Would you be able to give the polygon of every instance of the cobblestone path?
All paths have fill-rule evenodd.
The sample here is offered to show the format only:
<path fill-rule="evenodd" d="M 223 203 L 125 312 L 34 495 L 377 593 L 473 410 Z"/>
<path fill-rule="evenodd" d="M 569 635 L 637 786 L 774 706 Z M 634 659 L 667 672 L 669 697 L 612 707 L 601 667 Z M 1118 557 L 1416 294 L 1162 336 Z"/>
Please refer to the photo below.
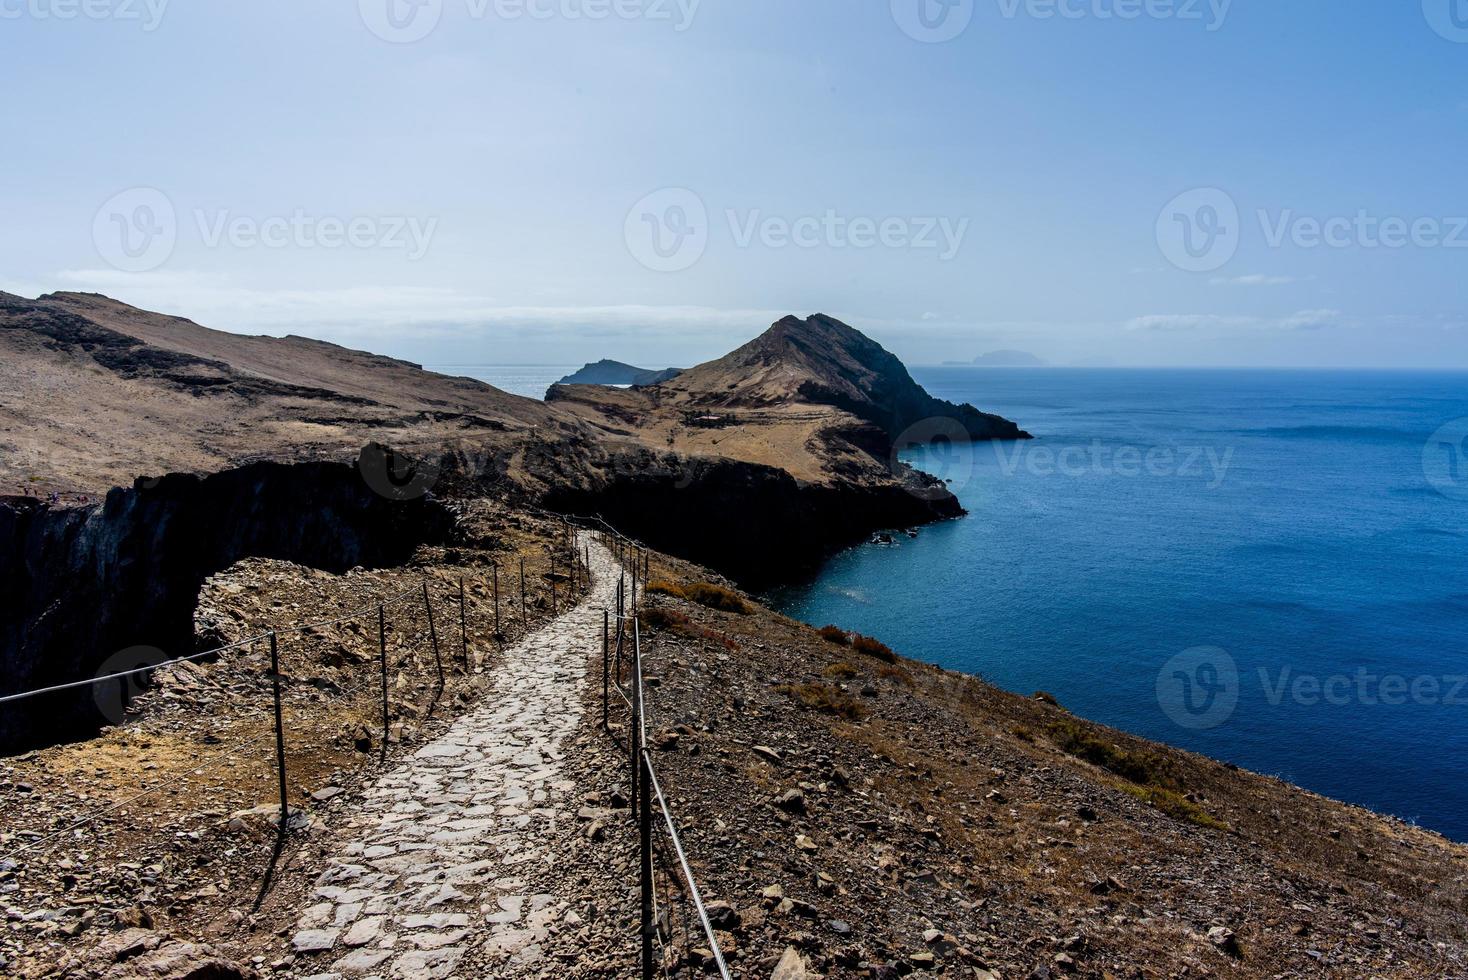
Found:
<path fill-rule="evenodd" d="M 581 720 L 580 690 L 593 652 L 599 652 L 603 609 L 614 605 L 618 567 L 608 550 L 593 542 L 591 553 L 593 591 L 578 605 L 506 651 L 481 705 L 376 782 L 342 832 L 344 842 L 319 879 L 292 941 L 303 976 L 315 971 L 346 977 L 443 978 L 454 976 L 462 961 L 495 964 L 495 976 L 540 973 L 541 943 L 552 918 L 565 912 L 555 896 L 528 893 L 521 873 L 530 863 L 552 860 L 544 841 L 556 821 L 574 820 L 575 805 L 560 746 Z"/>

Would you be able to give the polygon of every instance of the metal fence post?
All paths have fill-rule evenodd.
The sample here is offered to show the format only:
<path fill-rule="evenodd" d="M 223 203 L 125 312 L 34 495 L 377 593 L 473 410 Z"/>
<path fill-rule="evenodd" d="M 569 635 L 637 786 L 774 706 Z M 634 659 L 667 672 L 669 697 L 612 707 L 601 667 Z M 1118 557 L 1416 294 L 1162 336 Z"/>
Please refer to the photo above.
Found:
<path fill-rule="evenodd" d="M 388 690 L 388 672 L 387 649 L 385 633 L 385 606 L 382 602 L 378 604 L 379 633 L 380 673 L 382 700 L 382 733 L 381 760 L 385 763 L 387 756 L 390 728 Z"/>
<path fill-rule="evenodd" d="M 549 550 L 550 571 L 549 580 L 550 584 L 551 596 L 552 616 L 557 615 L 557 593 L 555 576 L 556 570 L 555 553 L 553 549 Z"/>
<path fill-rule="evenodd" d="M 280 818 L 279 831 L 282 836 L 287 832 L 289 821 L 289 809 L 283 719 L 281 680 L 278 652 L 278 639 L 276 633 L 272 631 L 270 635 L 270 651 L 274 709 L 274 716 L 280 802 Z"/>
<path fill-rule="evenodd" d="M 496 638 L 502 637 L 500 609 L 500 599 L 498 577 L 498 562 L 492 564 L 493 580 L 493 589 L 495 628 Z"/>
<path fill-rule="evenodd" d="M 652 827 L 652 813 L 650 763 L 647 759 L 645 749 L 638 752 L 639 766 L 642 773 L 642 794 L 639 824 L 641 949 L 642 978 L 650 980 L 655 976 L 654 961 L 654 930 L 651 831 Z"/>
<path fill-rule="evenodd" d="M 632 688 L 632 711 L 631 726 L 628 738 L 630 770 L 632 785 L 631 799 L 635 817 L 637 813 L 638 802 L 647 787 L 641 785 L 642 766 L 641 754 L 644 747 L 642 737 L 644 704 L 640 654 L 636 631 L 631 634 Z"/>
<path fill-rule="evenodd" d="M 461 643 L 464 666 L 466 673 L 472 671 L 467 643 L 467 616 L 466 595 L 464 579 L 461 575 L 459 580 L 460 615 L 461 623 Z"/>
<path fill-rule="evenodd" d="M 431 606 L 431 602 L 426 579 L 422 582 L 422 588 L 430 635 L 431 642 L 436 664 L 440 690 L 444 687 L 445 680 L 439 644 Z"/>
<path fill-rule="evenodd" d="M 526 608 L 525 561 L 521 556 L 519 566 L 520 588 L 520 600 L 522 619 L 522 623 L 526 625 L 526 629 L 528 629 L 528 617 Z"/>

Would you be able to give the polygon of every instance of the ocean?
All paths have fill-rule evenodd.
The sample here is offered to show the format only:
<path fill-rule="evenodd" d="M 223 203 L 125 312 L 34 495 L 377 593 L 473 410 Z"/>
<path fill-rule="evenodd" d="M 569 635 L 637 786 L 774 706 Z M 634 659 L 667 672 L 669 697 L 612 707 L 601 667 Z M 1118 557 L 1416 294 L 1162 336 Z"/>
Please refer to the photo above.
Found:
<path fill-rule="evenodd" d="M 455 364 L 439 363 L 423 365 L 427 370 L 456 377 L 468 377 L 485 382 L 510 393 L 542 401 L 549 387 L 580 369 L 582 364 Z"/>
<path fill-rule="evenodd" d="M 1024 444 L 936 445 L 913 452 L 909 461 L 948 480 L 971 516 L 840 553 L 812 581 L 778 590 L 768 598 L 782 611 L 816 625 L 833 623 L 876 636 L 907 656 L 974 674 L 1016 693 L 1047 692 L 1082 717 L 1224 760 L 1468 841 L 1468 375 L 1439 373 L 918 368 L 912 373 L 932 394 L 1011 417 L 1038 438 Z"/>

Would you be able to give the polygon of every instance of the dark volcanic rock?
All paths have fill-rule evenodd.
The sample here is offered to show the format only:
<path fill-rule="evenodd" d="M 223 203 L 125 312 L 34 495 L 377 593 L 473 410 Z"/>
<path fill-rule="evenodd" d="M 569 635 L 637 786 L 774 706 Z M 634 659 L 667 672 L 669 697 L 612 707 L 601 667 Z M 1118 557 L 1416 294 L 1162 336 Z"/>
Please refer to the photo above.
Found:
<path fill-rule="evenodd" d="M 604 359 L 586 365 L 574 373 L 561 379 L 557 384 L 626 385 L 651 385 L 670 380 L 680 373 L 679 369 L 671 368 L 660 370 L 645 369 L 613 360 Z"/>

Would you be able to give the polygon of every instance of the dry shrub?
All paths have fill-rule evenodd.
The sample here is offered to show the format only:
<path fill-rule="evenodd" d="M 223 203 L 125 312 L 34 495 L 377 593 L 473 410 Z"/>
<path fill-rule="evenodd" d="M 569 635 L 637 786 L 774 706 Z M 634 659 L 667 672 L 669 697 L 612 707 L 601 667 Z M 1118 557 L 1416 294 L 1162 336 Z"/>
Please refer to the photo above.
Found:
<path fill-rule="evenodd" d="M 828 678 L 849 680 L 855 678 L 859 674 L 851 664 L 843 662 L 838 662 L 829 666 L 821 673 Z"/>
<path fill-rule="evenodd" d="M 889 663 L 895 663 L 897 659 L 896 654 L 885 644 L 874 638 L 856 634 L 851 641 L 852 648 L 862 654 Z"/>
<path fill-rule="evenodd" d="M 911 687 L 915 685 L 912 675 L 906 670 L 899 666 L 883 664 L 877 667 L 877 676 L 881 679 L 895 681 L 904 686 Z"/>
<path fill-rule="evenodd" d="M 824 640 L 839 646 L 851 646 L 851 637 L 846 631 L 834 625 L 827 625 L 819 629 L 818 633 Z"/>
<path fill-rule="evenodd" d="M 1051 724 L 1048 729 L 1052 738 L 1061 750 L 1124 778 L 1132 785 L 1120 784 L 1119 788 L 1174 818 L 1212 829 L 1229 830 L 1228 825 L 1210 814 L 1185 796 L 1185 788 L 1175 766 L 1162 755 L 1143 751 L 1130 751 L 1099 736 L 1093 731 L 1074 721 L 1062 721 Z"/>
<path fill-rule="evenodd" d="M 688 617 L 680 612 L 662 607 L 644 607 L 639 614 L 639 621 L 643 627 L 657 629 L 675 629 L 689 625 L 690 621 Z"/>
<path fill-rule="evenodd" d="M 865 710 L 860 703 L 837 686 L 817 683 L 805 683 L 796 685 L 783 685 L 777 688 L 779 692 L 790 696 L 808 708 L 854 721 L 861 721 L 865 716 Z"/>
<path fill-rule="evenodd" d="M 1174 791 L 1155 787 L 1146 787 L 1122 784 L 1119 788 L 1147 804 L 1175 819 L 1181 820 L 1203 827 L 1226 832 L 1232 830 L 1227 823 L 1214 816 L 1181 794 Z"/>
<path fill-rule="evenodd" d="M 694 582 L 683 585 L 660 579 L 651 581 L 644 587 L 645 594 L 663 595 L 687 600 L 712 609 L 741 614 L 749 614 L 752 610 L 748 603 L 735 592 L 725 587 L 709 583 Z"/>

